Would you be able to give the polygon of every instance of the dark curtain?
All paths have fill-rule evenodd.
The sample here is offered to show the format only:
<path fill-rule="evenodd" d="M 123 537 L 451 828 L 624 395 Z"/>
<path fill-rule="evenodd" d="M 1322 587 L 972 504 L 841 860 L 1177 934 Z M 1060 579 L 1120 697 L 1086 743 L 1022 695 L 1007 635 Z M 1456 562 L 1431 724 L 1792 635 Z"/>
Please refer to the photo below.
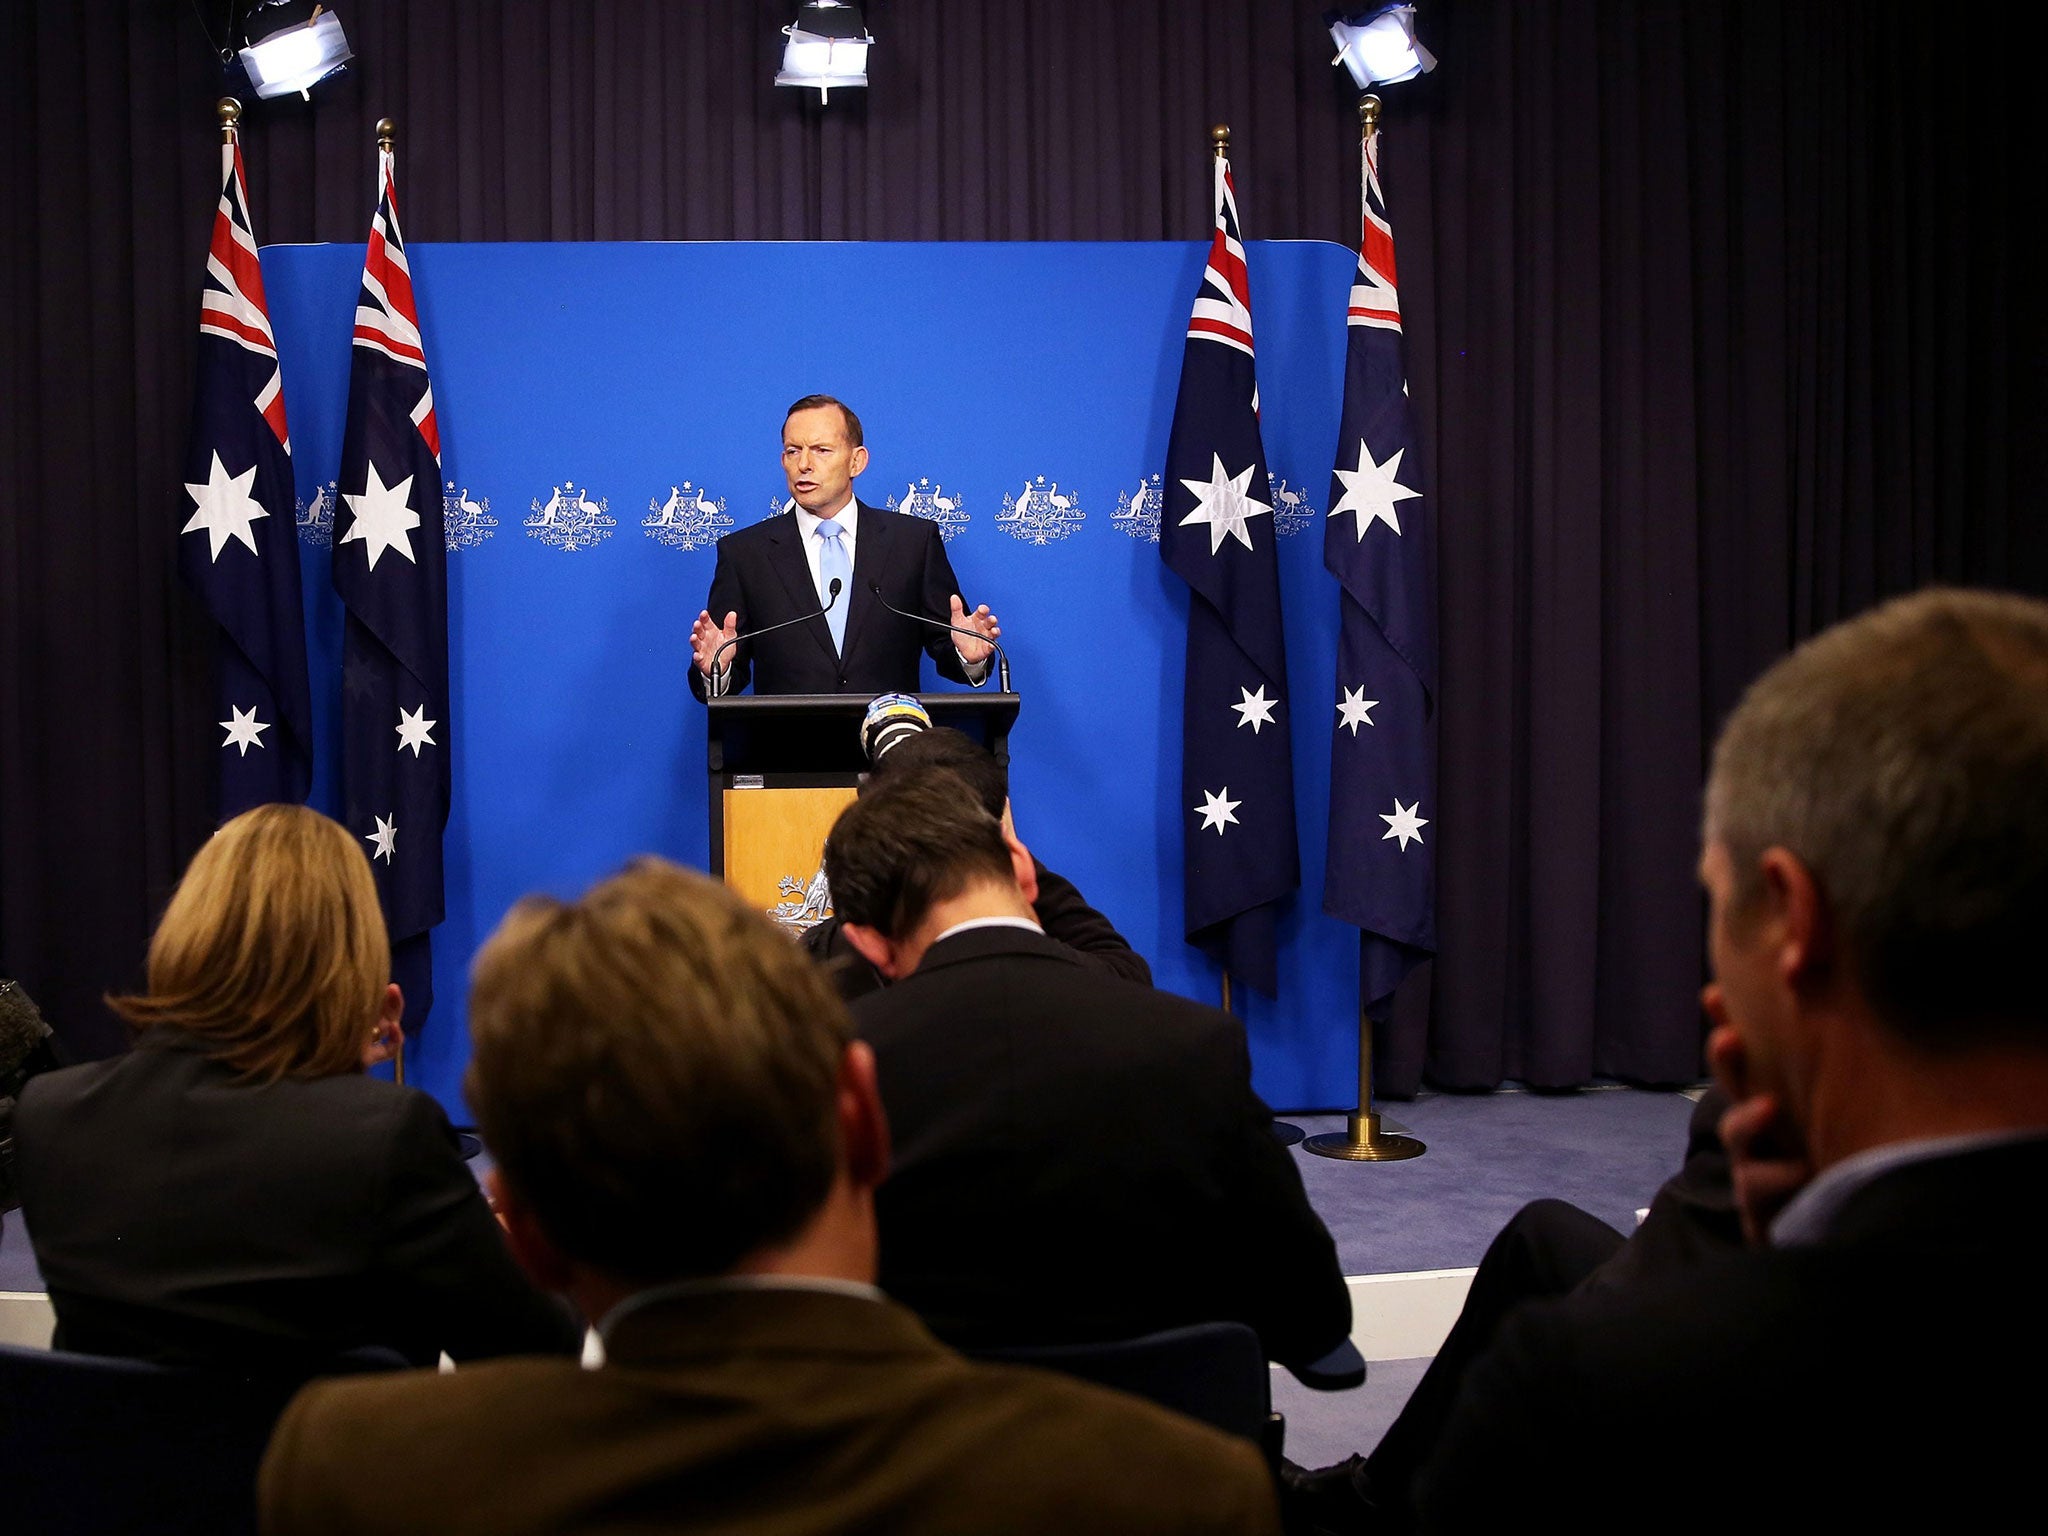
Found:
<path fill-rule="evenodd" d="M 1929 69 L 1925 9 L 1889 0 L 1644 5 L 1582 0 L 1422 0 L 1421 29 L 1444 63 L 1433 77 L 1388 89 L 1383 168 L 1398 239 L 1411 373 L 1439 531 L 1443 645 L 1439 805 L 1442 955 L 1407 987 L 1381 1042 L 1384 1087 L 1690 1080 L 1697 1072 L 1702 909 L 1692 883 L 1698 784 L 1715 723 L 1753 672 L 1795 640 L 1881 596 L 1939 579 L 2048 590 L 2048 542 L 2040 534 L 2043 315 L 2012 254 L 2038 248 L 2019 75 L 2042 41 L 2032 12 L 1946 7 L 1938 31 L 1969 59 Z M 337 6 L 359 57 L 346 77 L 244 118 L 254 217 L 265 242 L 362 239 L 379 116 L 398 120 L 405 229 L 415 239 L 1199 239 L 1208 228 L 1207 124 L 1227 120 L 1248 234 L 1356 240 L 1356 116 L 1313 4 L 1263 0 L 873 0 L 873 88 L 829 105 L 769 84 L 796 0 L 357 0 Z M 135 983 L 152 918 L 209 822 L 208 631 L 173 572 L 196 294 L 215 189 L 218 0 L 8 6 L 0 81 L 8 325 L 0 461 L 0 961 L 42 998 L 75 1053 L 115 1050 L 123 1038 L 98 994 Z"/>

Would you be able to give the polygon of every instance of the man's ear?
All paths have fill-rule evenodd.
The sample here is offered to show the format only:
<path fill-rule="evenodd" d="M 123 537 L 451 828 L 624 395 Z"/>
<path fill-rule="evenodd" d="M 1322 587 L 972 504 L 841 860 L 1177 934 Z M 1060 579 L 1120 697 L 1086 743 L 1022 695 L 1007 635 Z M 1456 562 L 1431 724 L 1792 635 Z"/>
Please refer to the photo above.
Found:
<path fill-rule="evenodd" d="M 848 922 L 842 924 L 841 934 L 864 959 L 886 978 L 893 980 L 900 979 L 908 970 L 901 968 L 901 947 L 877 930 L 863 925 Z"/>
<path fill-rule="evenodd" d="M 863 1190 L 878 1186 L 888 1171 L 891 1150 L 889 1129 L 877 1082 L 876 1065 L 872 1049 L 863 1041 L 850 1042 L 841 1061 L 838 1089 L 838 1110 L 847 1170 L 852 1183 Z"/>
<path fill-rule="evenodd" d="M 1786 985 L 1802 990 L 1827 980 L 1835 969 L 1835 939 L 1832 915 L 1811 871 L 1797 855 L 1781 846 L 1767 848 L 1758 861 L 1762 878 L 1761 921 L 1773 930 L 1769 936 L 1779 977 Z"/>
<path fill-rule="evenodd" d="M 540 1225 L 537 1217 L 495 1166 L 485 1173 L 482 1185 L 503 1229 L 508 1247 L 519 1264 L 539 1288 L 554 1293 L 567 1292 L 574 1278 L 573 1266 Z"/>
<path fill-rule="evenodd" d="M 869 454 L 864 445 L 853 449 L 849 459 L 850 468 L 849 473 L 850 477 L 858 477 L 866 468 L 869 461 Z"/>
<path fill-rule="evenodd" d="M 1027 903 L 1035 906 L 1039 895 L 1039 889 L 1035 860 L 1006 820 L 1003 826 L 1003 841 L 1009 852 L 1013 876 Z"/>

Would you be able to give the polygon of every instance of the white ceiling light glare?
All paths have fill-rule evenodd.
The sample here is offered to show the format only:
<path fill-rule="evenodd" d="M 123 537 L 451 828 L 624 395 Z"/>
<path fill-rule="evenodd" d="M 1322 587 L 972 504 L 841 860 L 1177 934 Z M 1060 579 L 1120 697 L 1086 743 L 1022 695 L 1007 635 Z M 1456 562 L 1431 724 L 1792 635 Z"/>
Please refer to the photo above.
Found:
<path fill-rule="evenodd" d="M 337 16 L 318 7 L 304 23 L 280 29 L 240 50 L 239 58 L 258 97 L 269 98 L 296 93 L 309 100 L 311 87 L 338 70 L 354 57 Z"/>
<path fill-rule="evenodd" d="M 774 79 L 777 85 L 817 89 L 823 103 L 833 88 L 863 88 L 867 86 L 867 53 L 874 40 L 866 31 L 859 8 L 842 0 L 812 0 L 801 7 L 796 23 L 782 30 L 787 38 L 782 67 Z"/>
<path fill-rule="evenodd" d="M 1411 4 L 1395 4 L 1372 10 L 1326 13 L 1325 19 L 1339 52 L 1332 62 L 1343 64 L 1361 92 L 1379 85 L 1406 81 L 1435 68 L 1438 60 L 1416 40 L 1414 23 L 1415 9 Z"/>

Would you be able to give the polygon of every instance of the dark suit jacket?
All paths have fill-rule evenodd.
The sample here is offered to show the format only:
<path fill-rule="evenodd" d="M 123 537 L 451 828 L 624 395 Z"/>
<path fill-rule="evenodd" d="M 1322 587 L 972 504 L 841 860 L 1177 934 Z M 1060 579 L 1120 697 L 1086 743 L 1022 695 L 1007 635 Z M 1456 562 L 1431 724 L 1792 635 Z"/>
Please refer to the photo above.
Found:
<path fill-rule="evenodd" d="M 1033 857 L 1040 892 L 1033 911 L 1047 935 L 1073 951 L 1086 964 L 1143 985 L 1151 985 L 1152 977 L 1148 962 L 1131 947 L 1106 916 L 1089 906 L 1074 884 L 1051 871 Z M 843 921 L 835 916 L 807 929 L 799 940 L 808 953 L 828 967 L 840 995 L 849 1002 L 883 986 L 883 978 L 842 936 Z"/>
<path fill-rule="evenodd" d="M 727 535 L 718 542 L 716 566 L 705 608 L 719 624 L 733 611 L 740 634 L 812 613 L 816 617 L 733 647 L 727 658 L 733 669 L 727 694 L 742 692 L 751 677 L 758 694 L 918 692 L 920 651 L 930 654 L 942 676 L 964 683 L 967 679 L 950 634 L 889 613 L 868 589 L 871 581 L 879 582 L 883 596 L 898 609 L 944 621 L 959 588 L 936 525 L 927 520 L 860 503 L 851 588 L 839 598 L 847 607 L 844 657 L 834 650 L 794 513 L 784 513 Z M 693 662 L 687 669 L 691 688 L 699 699 L 707 698 L 707 681 Z"/>
<path fill-rule="evenodd" d="M 437 1104 L 422 1093 L 358 1074 L 248 1086 L 178 1033 L 158 1027 L 124 1057 L 46 1074 L 30 1082 L 17 1113 L 23 1211 L 57 1316 L 60 1347 L 177 1363 L 294 1371 L 351 1348 L 382 1344 L 418 1361 L 576 1348 L 581 1334 L 568 1313 L 530 1286 L 516 1268 Z"/>
<path fill-rule="evenodd" d="M 1278 1533 L 1271 1481 L 1255 1448 L 1137 1400 L 1040 1372 L 970 1364 L 944 1349 L 902 1308 L 849 1296 L 785 1289 L 698 1294 L 649 1305 L 612 1329 L 606 1366 L 591 1372 L 562 1361 L 506 1361 L 442 1376 L 411 1374 L 319 1383 L 298 1397 L 277 1429 L 259 1482 L 264 1530 L 274 1536 L 423 1532 L 439 1536 L 581 1536 L 585 1533 L 897 1533 L 901 1536 L 1042 1536 L 1045 1532 Z"/>
<path fill-rule="evenodd" d="M 931 947 L 914 975 L 852 1004 L 858 1033 L 872 1045 L 894 1142 L 892 1171 L 878 1192 L 882 1284 L 949 1341 L 966 1348 L 1126 1337 L 1204 1320 L 1240 1320 L 1258 1331 L 1272 1359 L 1312 1361 L 1345 1339 L 1350 1301 L 1331 1238 L 1307 1201 L 1297 1169 L 1270 1132 L 1271 1113 L 1251 1089 L 1245 1033 L 1234 1018 L 1180 997 L 1102 974 L 1053 941 L 1018 928 L 973 929 Z"/>
<path fill-rule="evenodd" d="M 1995 1511 L 2032 1505 L 2043 1422 L 2038 1386 L 2048 1366 L 2040 1281 L 2048 1139 L 1899 1168 L 1851 1195 L 1821 1245 L 1745 1253 L 1620 1288 L 1591 1288 L 1516 1312 L 1472 1371 L 1418 1496 L 1424 1530 L 1466 1532 L 1534 1522 L 1579 1530 L 1990 1529 Z"/>

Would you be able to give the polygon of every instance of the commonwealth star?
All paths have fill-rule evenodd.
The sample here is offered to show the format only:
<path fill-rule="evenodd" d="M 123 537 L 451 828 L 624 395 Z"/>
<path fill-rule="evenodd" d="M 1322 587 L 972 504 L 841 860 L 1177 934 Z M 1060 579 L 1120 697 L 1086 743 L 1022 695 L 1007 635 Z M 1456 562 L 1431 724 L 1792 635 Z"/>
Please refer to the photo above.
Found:
<path fill-rule="evenodd" d="M 249 493 L 257 471 L 255 464 L 239 476 L 229 476 L 217 451 L 214 452 L 206 484 L 185 483 L 185 487 L 197 506 L 180 533 L 203 531 L 208 535 L 210 561 L 216 562 L 230 537 L 240 542 L 254 555 L 259 554 L 252 532 L 253 521 L 270 515 Z"/>
<path fill-rule="evenodd" d="M 375 462 L 368 464 L 365 490 L 362 494 L 344 493 L 343 497 L 356 517 L 349 530 L 338 542 L 344 543 L 361 541 L 365 544 L 369 567 L 373 572 L 380 555 L 386 549 L 396 550 L 410 562 L 417 563 L 409 541 L 409 530 L 420 527 L 421 517 L 407 504 L 414 477 L 409 474 L 395 486 L 387 487 L 382 484 Z"/>
<path fill-rule="evenodd" d="M 1397 536 L 1402 532 L 1394 506 L 1400 501 L 1421 496 L 1421 492 L 1399 483 L 1398 474 L 1405 448 L 1396 450 L 1385 464 L 1375 463 L 1362 437 L 1359 442 L 1357 467 L 1353 469 L 1336 468 L 1333 473 L 1345 486 L 1344 494 L 1328 513 L 1331 518 L 1351 511 L 1357 517 L 1356 538 L 1361 541 L 1374 521 L 1384 521 Z"/>
<path fill-rule="evenodd" d="M 1180 482 L 1197 497 L 1198 506 L 1180 521 L 1180 526 L 1208 524 L 1212 556 L 1218 553 L 1226 537 L 1234 537 L 1247 551 L 1253 548 L 1248 519 L 1260 515 L 1271 515 L 1272 507 L 1249 496 L 1249 485 L 1257 465 L 1249 464 L 1235 477 L 1227 473 L 1218 454 L 1212 454 L 1213 464 L 1212 477 L 1208 482 L 1184 478 Z"/>

